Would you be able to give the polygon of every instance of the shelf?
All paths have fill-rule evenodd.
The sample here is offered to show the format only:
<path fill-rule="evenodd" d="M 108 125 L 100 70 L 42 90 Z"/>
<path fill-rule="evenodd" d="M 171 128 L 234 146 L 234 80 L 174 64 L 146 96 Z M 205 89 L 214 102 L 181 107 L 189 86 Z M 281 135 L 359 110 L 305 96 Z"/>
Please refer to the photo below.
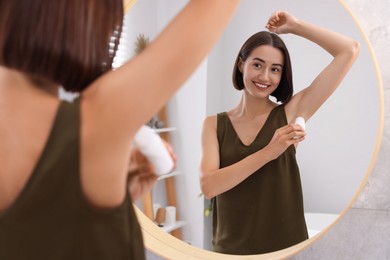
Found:
<path fill-rule="evenodd" d="M 160 136 L 162 140 L 171 145 L 172 143 L 170 142 L 173 132 L 177 131 L 177 127 L 169 127 L 167 111 L 166 106 L 163 106 L 160 110 L 149 122 L 154 126 L 166 126 L 161 128 L 152 128 L 153 131 Z M 174 169 L 173 171 L 168 173 L 164 175 L 158 176 L 157 181 L 161 181 L 159 187 L 163 184 L 165 185 L 165 191 L 162 189 L 153 190 L 157 193 L 165 193 L 164 197 L 166 198 L 166 204 L 172 206 L 177 207 L 177 199 L 175 183 L 175 176 L 182 173 Z M 147 215 L 149 219 L 154 220 L 153 200 L 152 189 L 147 195 L 143 196 L 143 206 L 145 214 L 148 213 Z M 174 225 L 170 226 L 162 227 L 162 230 L 168 232 L 178 239 L 181 239 L 181 227 L 185 225 L 185 221 L 177 221 Z M 180 219 L 178 212 L 176 212 L 176 219 Z M 160 124 L 161 121 L 164 124 Z"/>
<path fill-rule="evenodd" d="M 153 129 L 156 133 L 160 133 L 171 132 L 176 131 L 176 128 L 174 127 L 168 127 L 166 128 L 153 128 Z"/>
<path fill-rule="evenodd" d="M 162 175 L 159 177 L 158 177 L 157 181 L 172 177 L 180 174 L 181 172 L 176 170 L 172 172 L 171 173 Z"/>
<path fill-rule="evenodd" d="M 175 221 L 177 222 L 173 225 L 165 226 L 161 227 L 164 231 L 169 232 L 170 232 L 177 229 L 182 227 L 186 225 L 186 222 L 184 221 Z"/>

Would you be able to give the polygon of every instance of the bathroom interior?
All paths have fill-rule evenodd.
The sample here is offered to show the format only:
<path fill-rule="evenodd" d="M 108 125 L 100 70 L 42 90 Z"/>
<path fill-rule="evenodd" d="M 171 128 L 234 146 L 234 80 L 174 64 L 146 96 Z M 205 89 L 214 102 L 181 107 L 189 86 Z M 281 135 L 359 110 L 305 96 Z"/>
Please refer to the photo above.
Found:
<path fill-rule="evenodd" d="M 332 256 L 331 247 L 336 248 L 333 253 L 340 257 L 343 251 L 356 256 L 379 255 L 381 260 L 390 257 L 390 248 L 378 240 L 381 252 L 368 249 L 359 254 L 358 249 L 337 248 L 341 242 L 353 238 L 354 227 L 364 234 L 355 221 L 342 222 L 349 218 L 357 218 L 374 210 L 383 212 L 387 218 L 383 221 L 385 229 L 390 230 L 389 209 L 390 203 L 381 197 L 382 206 L 372 201 L 381 182 L 386 181 L 383 154 L 386 147 L 386 137 L 383 81 L 387 74 L 380 74 L 381 60 L 372 38 L 378 39 L 374 29 L 384 25 L 383 37 L 388 37 L 388 27 L 380 14 L 390 5 L 383 1 L 378 1 L 375 8 L 366 1 L 307 0 L 266 2 L 255 0 L 244 0 L 241 4 L 234 18 L 213 50 L 193 75 L 167 104 L 168 125 L 174 129 L 168 133 L 178 159 L 174 178 L 177 201 L 176 210 L 182 222 L 180 229 L 180 240 L 175 238 L 144 216 L 142 200 L 135 203 L 143 229 L 148 259 L 229 259 L 234 256 L 222 255 L 211 252 L 211 215 L 204 214 L 210 202 L 203 198 L 199 185 L 200 139 L 202 124 L 205 117 L 228 109 L 238 102 L 240 93 L 233 88 L 231 82 L 231 72 L 236 53 L 244 40 L 256 31 L 265 30 L 264 26 L 269 14 L 276 10 L 285 10 L 300 18 L 343 33 L 359 41 L 361 45 L 361 51 L 358 59 L 338 89 L 306 125 L 307 137 L 296 152 L 300 168 L 306 217 L 310 239 L 293 247 L 270 254 L 251 256 L 255 259 L 283 258 L 310 259 L 314 256 Z M 181 8 L 185 5 L 187 1 L 172 0 L 166 1 L 138 0 L 127 12 L 125 19 L 126 26 L 122 37 L 123 43 L 118 55 L 125 60 L 135 55 L 133 46 L 140 34 L 152 40 Z M 299 91 L 309 83 L 330 58 L 324 51 L 302 39 L 288 35 L 281 35 L 291 54 L 295 91 Z M 163 207 L 168 206 L 165 186 L 161 180 L 153 190 L 153 204 Z M 349 236 L 337 231 L 340 226 L 350 230 Z M 364 7 L 373 7 L 376 12 L 364 13 Z M 370 222 L 370 216 L 364 220 Z"/>

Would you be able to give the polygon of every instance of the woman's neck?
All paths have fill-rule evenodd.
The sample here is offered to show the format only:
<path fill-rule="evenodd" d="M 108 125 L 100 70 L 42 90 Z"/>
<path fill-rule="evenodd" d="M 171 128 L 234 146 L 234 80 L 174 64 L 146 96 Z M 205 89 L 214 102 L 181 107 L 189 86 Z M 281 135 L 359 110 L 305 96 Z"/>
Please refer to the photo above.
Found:
<path fill-rule="evenodd" d="M 47 84 L 44 86 L 38 86 L 33 83 L 24 73 L 14 70 L 10 69 L 0 66 L 0 96 L 4 97 L 12 95 L 24 96 L 41 95 L 49 95 L 54 97 L 58 97 L 59 86 L 52 84 Z"/>
<path fill-rule="evenodd" d="M 233 110 L 235 115 L 251 119 L 268 113 L 277 105 L 269 99 L 268 98 L 264 99 L 254 98 L 251 96 L 247 95 L 246 96 L 244 92 L 239 103 Z"/>

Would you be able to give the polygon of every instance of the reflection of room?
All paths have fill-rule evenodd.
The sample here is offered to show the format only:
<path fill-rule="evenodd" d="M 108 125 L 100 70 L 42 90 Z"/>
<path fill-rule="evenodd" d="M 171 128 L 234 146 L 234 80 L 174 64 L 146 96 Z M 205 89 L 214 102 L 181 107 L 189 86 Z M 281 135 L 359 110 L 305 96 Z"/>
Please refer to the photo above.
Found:
<path fill-rule="evenodd" d="M 358 40 L 363 45 L 359 58 L 349 74 L 335 93 L 320 109 L 307 124 L 308 138 L 298 147 L 297 156 L 300 167 L 305 204 L 305 212 L 314 213 L 309 215 L 308 224 L 313 223 L 313 216 L 318 216 L 329 224 L 338 216 L 347 205 L 357 190 L 369 166 L 375 146 L 379 123 L 379 97 L 375 91 L 368 95 L 362 82 L 371 82 L 377 86 L 377 81 L 373 63 L 363 37 L 353 19 L 338 1 L 323 1 L 315 2 L 299 0 L 299 1 L 278 3 L 279 1 L 270 2 L 265 6 L 255 1 L 246 1 L 242 3 L 234 19 L 208 60 L 209 69 L 207 95 L 207 114 L 213 114 L 230 108 L 239 101 L 240 94 L 231 88 L 231 68 L 238 48 L 242 44 L 242 40 L 257 30 L 263 30 L 262 25 L 268 14 L 275 10 L 287 10 L 299 17 L 344 33 Z M 317 47 L 300 38 L 287 35 L 282 35 L 290 52 L 293 67 L 294 87 L 296 92 L 308 85 L 318 72 L 328 61 L 330 57 Z M 371 115 L 368 122 L 362 125 L 362 115 Z M 316 234 L 318 230 L 314 227 L 309 227 L 309 233 Z M 367 133 L 368 139 L 361 139 L 361 133 Z M 355 147 L 359 142 L 359 152 Z M 363 103 L 371 105 L 362 107 Z"/>
<path fill-rule="evenodd" d="M 358 87 L 365 88 L 360 82 L 372 82 L 371 86 L 376 84 L 375 72 L 366 47 L 362 49 L 359 59 L 351 72 L 355 76 L 344 79 L 343 85 L 322 109 L 309 122 L 307 127 L 309 136 L 312 142 L 303 143 L 298 153 L 301 169 L 306 208 L 307 212 L 339 214 L 346 206 L 358 188 L 370 162 L 375 144 L 379 117 L 364 117 L 366 125 L 362 125 L 360 115 L 378 115 L 378 95 L 369 96 Z M 198 177 L 201 126 L 205 116 L 219 112 L 231 106 L 229 102 L 236 102 L 237 94 L 230 85 L 231 66 L 238 47 L 247 36 L 257 30 L 262 30 L 266 17 L 262 13 L 268 14 L 271 10 L 280 9 L 275 2 L 267 2 L 267 6 L 257 8 L 247 8 L 255 5 L 255 1 L 246 0 L 237 14 L 247 14 L 251 19 L 235 19 L 209 58 L 204 62 L 193 76 L 169 103 L 170 124 L 178 129 L 171 139 L 179 158 L 178 167 L 184 173 L 176 177 L 180 216 L 190 224 L 182 228 L 183 239 L 199 247 L 208 246 L 209 237 L 203 235 L 203 229 L 209 227 L 210 217 L 204 219 L 203 212 L 204 204 L 203 199 L 198 197 L 200 192 Z M 129 13 L 129 22 L 128 43 L 133 43 L 139 34 L 144 34 L 153 39 L 157 33 L 184 4 L 183 1 L 167 1 L 162 3 L 149 0 L 138 1 Z M 298 16 L 346 33 L 357 39 L 363 44 L 364 41 L 352 19 L 337 1 L 321 1 L 313 3 L 301 0 L 289 5 L 287 10 Z M 305 45 L 298 40 L 283 36 L 289 48 L 293 63 L 295 85 L 296 89 L 306 84 L 312 74 L 317 72 L 314 62 L 319 63 L 328 61 L 326 55 L 314 47 Z M 158 200 L 163 197 L 164 187 L 157 186 L 153 196 Z M 372 139 L 351 136 L 351 129 L 357 129 Z M 357 157 L 365 159 L 358 160 L 348 157 L 351 152 L 357 153 Z M 305 53 L 292 46 L 296 43 L 304 47 Z M 311 12 L 309 8 L 321 8 L 322 12 Z M 337 26 L 331 24 L 339 19 L 338 15 L 343 16 Z M 323 171 L 324 175 L 314 172 L 319 168 Z M 334 8 L 333 12 L 326 12 L 327 8 Z M 160 199 L 159 204 L 165 204 L 164 199 Z M 360 149 L 355 149 L 358 141 Z M 328 123 L 321 125 L 321 120 Z M 360 104 L 370 104 L 365 107 Z M 325 153 L 320 155 L 319 150 Z M 137 25 L 134 29 L 132 23 Z"/>

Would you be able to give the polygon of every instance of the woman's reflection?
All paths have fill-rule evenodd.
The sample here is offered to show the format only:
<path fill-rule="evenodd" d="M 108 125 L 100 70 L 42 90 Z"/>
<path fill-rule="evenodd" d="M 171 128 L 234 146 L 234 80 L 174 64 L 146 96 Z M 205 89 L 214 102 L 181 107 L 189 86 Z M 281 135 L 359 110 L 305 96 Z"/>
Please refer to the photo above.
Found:
<path fill-rule="evenodd" d="M 244 43 L 237 56 L 233 71 L 233 84 L 235 88 L 242 91 L 242 97 L 238 105 L 227 112 L 221 113 L 205 118 L 202 136 L 201 185 L 202 191 L 207 198 L 213 198 L 213 251 L 230 254 L 258 254 L 279 250 L 296 244 L 308 238 L 304 215 L 302 192 L 299 171 L 295 156 L 296 146 L 305 139 L 306 132 L 301 126 L 293 123 L 297 117 L 302 117 L 306 120 L 310 119 L 317 110 L 335 90 L 347 73 L 357 57 L 359 50 L 359 43 L 343 35 L 298 19 L 284 11 L 272 13 L 266 26 L 269 32 L 264 31 L 254 34 Z M 279 35 L 288 33 L 300 36 L 320 46 L 333 56 L 333 60 L 321 72 L 308 87 L 293 95 L 292 71 L 288 50 Z"/>

